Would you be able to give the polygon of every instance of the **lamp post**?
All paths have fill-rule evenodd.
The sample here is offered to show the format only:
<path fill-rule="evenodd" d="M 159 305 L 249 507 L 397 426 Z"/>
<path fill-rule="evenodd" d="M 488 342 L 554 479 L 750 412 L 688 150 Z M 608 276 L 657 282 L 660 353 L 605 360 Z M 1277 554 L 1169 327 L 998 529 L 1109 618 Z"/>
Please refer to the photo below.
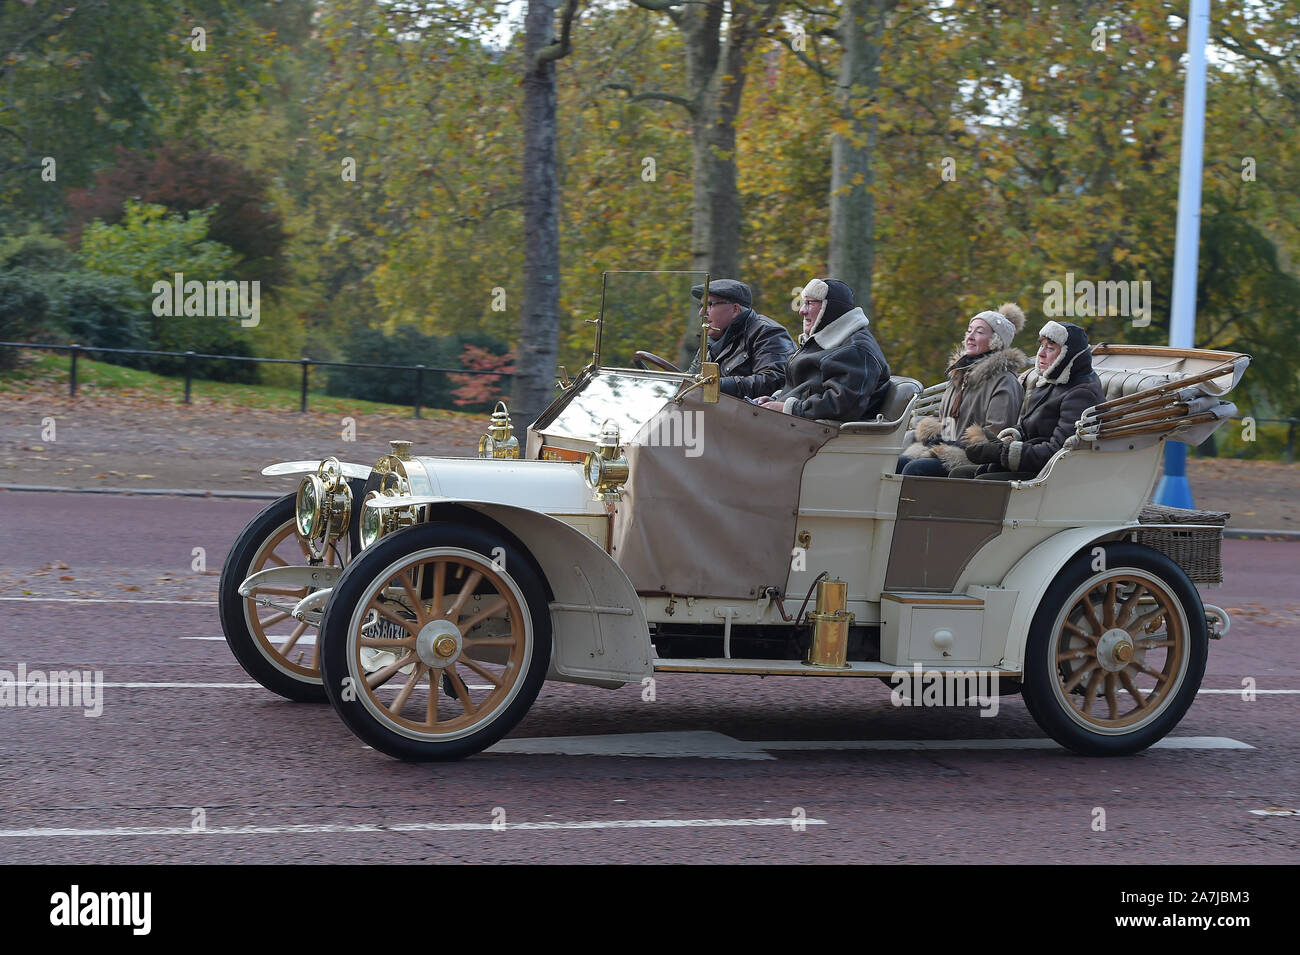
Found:
<path fill-rule="evenodd" d="M 1203 156 L 1207 48 L 1210 0 L 1190 0 L 1188 54 L 1183 113 L 1179 192 L 1176 225 L 1176 241 L 1169 345 L 1173 347 L 1190 348 L 1194 345 L 1196 292 Z M 1164 472 L 1154 495 L 1155 503 L 1190 509 L 1194 504 L 1186 472 L 1187 446 L 1181 442 L 1166 441 Z"/>

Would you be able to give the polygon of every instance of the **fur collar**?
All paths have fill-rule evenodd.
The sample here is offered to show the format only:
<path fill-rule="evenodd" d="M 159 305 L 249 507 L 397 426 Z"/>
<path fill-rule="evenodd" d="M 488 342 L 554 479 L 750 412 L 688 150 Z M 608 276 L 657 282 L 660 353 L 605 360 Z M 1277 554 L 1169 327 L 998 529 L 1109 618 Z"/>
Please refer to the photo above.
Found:
<path fill-rule="evenodd" d="M 1011 347 L 989 352 L 981 359 L 961 368 L 954 368 L 949 373 L 949 379 L 955 385 L 964 373 L 966 377 L 966 388 L 977 388 L 989 381 L 1000 377 L 1005 374 L 1018 375 L 1029 363 L 1029 358 L 1018 348 Z M 962 358 L 965 354 L 964 348 L 959 348 L 950 359 L 949 366 Z"/>
<path fill-rule="evenodd" d="M 800 336 L 801 344 L 814 340 L 821 349 L 827 350 L 841 346 L 857 331 L 869 327 L 869 320 L 860 307 L 856 307 L 819 329 L 808 337 Z"/>

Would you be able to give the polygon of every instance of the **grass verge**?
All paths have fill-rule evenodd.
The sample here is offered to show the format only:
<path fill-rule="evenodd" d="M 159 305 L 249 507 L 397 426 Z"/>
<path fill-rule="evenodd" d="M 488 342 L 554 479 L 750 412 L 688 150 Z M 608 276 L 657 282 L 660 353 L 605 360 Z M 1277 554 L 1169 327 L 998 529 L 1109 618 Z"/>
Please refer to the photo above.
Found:
<path fill-rule="evenodd" d="M 184 379 L 168 377 L 145 371 L 87 359 L 83 354 L 77 362 L 78 396 L 115 395 L 181 403 L 184 395 Z M 276 410 L 298 411 L 301 399 L 300 389 L 260 385 L 235 384 L 192 379 L 191 402 L 196 404 Z M 67 352 L 52 353 L 23 351 L 17 368 L 0 373 L 0 393 L 26 393 L 34 390 L 68 392 L 71 357 Z M 413 407 L 332 396 L 311 389 L 309 377 L 308 410 L 312 412 L 411 415 Z M 483 418 L 482 414 L 424 407 L 420 413 L 427 418 Z M 313 376 L 322 373 L 313 369 Z"/>

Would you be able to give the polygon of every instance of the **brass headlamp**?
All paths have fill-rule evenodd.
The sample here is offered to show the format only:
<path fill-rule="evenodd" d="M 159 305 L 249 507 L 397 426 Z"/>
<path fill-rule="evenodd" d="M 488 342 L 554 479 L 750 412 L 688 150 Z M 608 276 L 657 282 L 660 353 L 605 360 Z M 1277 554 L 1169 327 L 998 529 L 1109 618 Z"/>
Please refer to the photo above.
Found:
<path fill-rule="evenodd" d="M 630 473 L 627 458 L 620 453 L 618 425 L 611 419 L 606 419 L 595 451 L 588 452 L 584 459 L 584 476 L 587 484 L 596 492 L 594 499 L 609 502 L 617 502 L 621 495 L 621 486 L 627 482 Z"/>
<path fill-rule="evenodd" d="M 322 559 L 328 546 L 346 533 L 350 522 L 352 506 L 352 492 L 337 458 L 329 457 L 320 463 L 316 474 L 305 476 L 297 492 L 295 507 L 295 526 L 300 537 L 307 545 L 313 559 Z"/>
<path fill-rule="evenodd" d="M 507 407 L 504 402 L 499 401 L 490 418 L 488 434 L 481 436 L 478 448 L 478 457 L 483 458 L 495 458 L 516 459 L 520 457 L 519 441 L 513 435 Z"/>
<path fill-rule="evenodd" d="M 364 501 L 360 524 L 360 542 L 363 549 L 370 546 L 381 537 L 396 530 L 416 523 L 416 508 L 409 506 L 394 506 L 388 502 L 393 498 L 409 497 L 411 493 L 409 480 L 401 471 L 385 469 L 394 465 L 388 457 L 381 459 L 372 473 L 378 478 L 378 487 L 368 492 Z M 395 442 L 391 445 L 406 444 L 405 448 L 394 447 L 392 455 L 400 461 L 409 460 L 409 442 Z M 377 506 L 370 502 L 381 500 L 384 504 Z"/>

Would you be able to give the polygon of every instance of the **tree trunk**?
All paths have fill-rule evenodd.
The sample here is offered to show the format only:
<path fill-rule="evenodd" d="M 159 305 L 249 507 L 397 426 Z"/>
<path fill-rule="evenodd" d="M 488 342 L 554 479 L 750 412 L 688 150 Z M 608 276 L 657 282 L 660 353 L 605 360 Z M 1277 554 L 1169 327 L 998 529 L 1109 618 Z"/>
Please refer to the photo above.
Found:
<path fill-rule="evenodd" d="M 840 119 L 848 124 L 849 134 L 834 133 L 832 141 L 832 164 L 830 194 L 830 233 L 829 272 L 853 288 L 858 303 L 870 317 L 872 301 L 871 287 L 874 262 L 874 232 L 873 161 L 877 132 L 875 116 L 864 115 L 864 107 L 875 98 L 879 82 L 879 40 L 883 26 L 883 0 L 846 0 L 838 32 L 842 49 L 836 96 Z"/>
<path fill-rule="evenodd" d="M 773 5 L 743 3 L 737 0 L 725 22 L 721 4 L 687 5 L 676 19 L 685 45 L 687 98 L 690 104 L 692 143 L 692 232 L 691 269 L 716 277 L 752 281 L 740 274 L 740 244 L 741 214 L 736 161 L 736 123 L 745 84 L 747 59 L 764 25 L 771 17 Z M 699 349 L 700 320 L 692 308 L 686 317 L 679 360 L 685 368 Z"/>
<path fill-rule="evenodd" d="M 520 327 L 516 352 L 512 421 L 523 445 L 523 431 L 552 401 L 558 354 L 559 308 L 559 245 L 558 214 L 559 194 L 556 167 L 556 128 L 557 102 L 555 61 L 537 55 L 554 40 L 554 21 L 558 0 L 529 0 L 525 23 L 524 134 L 523 170 L 525 259 Z"/>

